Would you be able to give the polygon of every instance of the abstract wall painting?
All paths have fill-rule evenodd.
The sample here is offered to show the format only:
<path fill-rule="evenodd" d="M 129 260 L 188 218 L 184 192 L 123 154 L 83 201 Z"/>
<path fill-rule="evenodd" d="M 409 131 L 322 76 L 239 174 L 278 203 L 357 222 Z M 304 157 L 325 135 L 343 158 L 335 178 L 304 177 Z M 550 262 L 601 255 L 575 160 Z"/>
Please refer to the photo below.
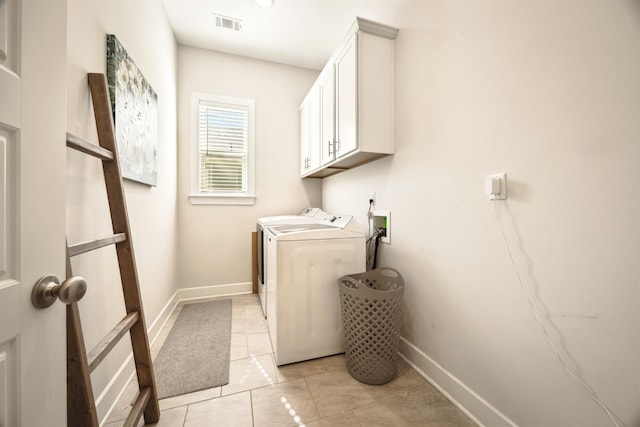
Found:
<path fill-rule="evenodd" d="M 114 120 L 119 162 L 123 178 L 143 183 L 150 186 L 157 186 L 157 155 L 158 121 L 157 95 L 115 35 L 108 34 L 107 39 L 107 76 Z"/>

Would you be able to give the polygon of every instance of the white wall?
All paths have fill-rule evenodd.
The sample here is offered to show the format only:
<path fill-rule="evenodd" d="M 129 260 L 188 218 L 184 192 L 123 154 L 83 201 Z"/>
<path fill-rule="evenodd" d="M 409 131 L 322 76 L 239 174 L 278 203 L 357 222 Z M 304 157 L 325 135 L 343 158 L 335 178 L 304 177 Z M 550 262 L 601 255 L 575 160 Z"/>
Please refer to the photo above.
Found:
<path fill-rule="evenodd" d="M 73 1 L 68 4 L 68 132 L 97 143 L 97 138 L 86 74 L 90 72 L 106 72 L 106 33 L 115 34 L 158 95 L 159 124 L 157 153 L 158 163 L 158 186 L 152 187 L 125 180 L 125 189 L 140 284 L 148 328 L 177 290 L 176 221 L 176 108 L 177 46 L 160 0 L 139 2 L 103 1 Z M 88 291 L 80 305 L 86 343 L 89 351 L 125 314 L 114 248 L 110 247 L 74 258 L 73 263 L 74 273 L 84 276 L 88 281 Z M 112 233 L 101 166 L 97 160 L 69 149 L 67 180 L 67 236 L 70 244 L 106 236 Z M 92 376 L 99 412 L 103 416 L 115 395 L 100 396 L 105 391 L 119 393 L 121 384 L 106 388 L 124 361 L 129 351 L 128 339 L 124 338 L 121 345 L 104 361 Z"/>
<path fill-rule="evenodd" d="M 178 109 L 179 113 L 178 158 L 179 266 L 180 286 L 186 288 L 213 285 L 228 285 L 251 283 L 251 232 L 255 230 L 256 219 L 263 216 L 294 213 L 305 207 L 321 205 L 321 182 L 317 180 L 300 180 L 299 175 L 299 116 L 298 107 L 317 75 L 315 71 L 188 47 L 180 46 L 178 53 L 179 72 L 178 85 Z M 188 196 L 190 190 L 189 167 L 191 96 L 192 91 L 255 100 L 256 122 L 255 128 L 256 160 L 256 203 L 250 206 L 191 205 Z"/>
<path fill-rule="evenodd" d="M 397 267 L 406 278 L 405 317 L 403 352 L 487 426 L 515 424 L 525 427 L 613 426 L 605 413 L 562 368 L 536 320 L 520 284 L 514 265 L 545 322 L 550 321 L 561 334 L 557 337 L 572 356 L 581 376 L 627 427 L 640 425 L 639 303 L 640 211 L 640 5 L 637 0 L 618 1 L 471 1 L 407 2 L 405 13 L 389 17 L 385 23 L 401 27 L 396 44 L 396 155 L 323 180 L 323 209 L 356 215 L 363 224 L 370 191 L 377 191 L 377 209 L 392 211 L 392 244 L 381 248 L 380 265 Z M 484 178 L 492 172 L 508 173 L 508 200 L 491 203 L 484 194 Z"/>

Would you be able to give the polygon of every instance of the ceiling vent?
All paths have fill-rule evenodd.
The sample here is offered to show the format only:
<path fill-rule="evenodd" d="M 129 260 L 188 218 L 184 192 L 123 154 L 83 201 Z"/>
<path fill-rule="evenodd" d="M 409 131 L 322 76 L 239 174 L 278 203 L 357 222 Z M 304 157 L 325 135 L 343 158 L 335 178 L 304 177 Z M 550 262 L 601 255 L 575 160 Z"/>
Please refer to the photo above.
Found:
<path fill-rule="evenodd" d="M 215 22 L 215 26 L 219 28 L 230 29 L 228 30 L 240 31 L 242 26 L 242 21 L 238 19 L 224 16 L 215 14 L 213 15 Z"/>

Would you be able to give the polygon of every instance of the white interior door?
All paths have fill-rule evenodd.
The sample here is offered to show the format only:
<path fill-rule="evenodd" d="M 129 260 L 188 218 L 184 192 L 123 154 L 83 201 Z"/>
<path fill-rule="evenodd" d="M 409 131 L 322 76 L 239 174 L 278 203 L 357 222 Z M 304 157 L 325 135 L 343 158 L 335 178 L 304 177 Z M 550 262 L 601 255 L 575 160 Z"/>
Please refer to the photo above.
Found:
<path fill-rule="evenodd" d="M 53 274 L 63 280 L 65 271 L 65 235 L 64 202 L 65 198 L 66 56 L 66 1 L 22 0 L 0 0 L 0 426 L 66 426 L 65 309 L 60 302 L 45 310 L 39 310 L 31 305 L 31 289 L 41 276 Z"/>

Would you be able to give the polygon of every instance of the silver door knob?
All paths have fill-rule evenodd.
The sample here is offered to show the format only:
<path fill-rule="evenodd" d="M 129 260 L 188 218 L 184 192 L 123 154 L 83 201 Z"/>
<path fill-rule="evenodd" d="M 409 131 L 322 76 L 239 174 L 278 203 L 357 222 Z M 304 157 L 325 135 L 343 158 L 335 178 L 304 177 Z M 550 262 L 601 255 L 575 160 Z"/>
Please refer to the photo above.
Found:
<path fill-rule="evenodd" d="M 37 308 L 43 309 L 52 305 L 58 298 L 65 304 L 70 304 L 79 301 L 85 295 L 87 287 L 86 281 L 83 277 L 79 276 L 70 277 L 61 284 L 56 276 L 51 275 L 47 275 L 38 280 L 33 289 L 31 299 L 33 305 Z"/>

